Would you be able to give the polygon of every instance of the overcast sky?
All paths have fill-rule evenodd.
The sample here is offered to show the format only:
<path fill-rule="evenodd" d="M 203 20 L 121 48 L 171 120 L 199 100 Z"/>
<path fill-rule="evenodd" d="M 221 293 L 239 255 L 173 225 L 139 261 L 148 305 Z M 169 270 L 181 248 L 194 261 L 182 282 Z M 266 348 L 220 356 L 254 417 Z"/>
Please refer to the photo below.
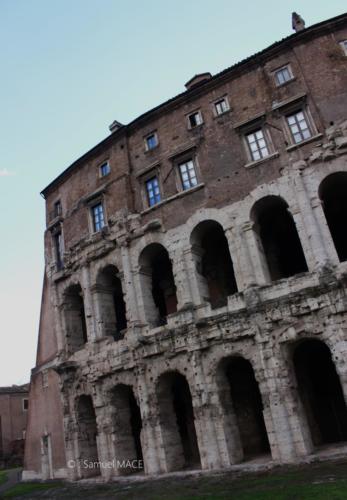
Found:
<path fill-rule="evenodd" d="M 295 10 L 302 15 L 308 26 L 344 12 L 345 3 L 341 0 L 250 1 L 242 3 L 238 0 L 127 0 L 0 0 L 0 213 L 1 217 L 0 302 L 0 329 L 2 342 L 0 352 L 0 386 L 28 382 L 35 360 L 43 269 L 44 200 L 39 195 L 41 190 L 78 157 L 108 135 L 108 125 L 115 119 L 125 124 L 144 112 L 184 90 L 184 83 L 197 73 L 209 71 L 213 74 L 291 34 L 291 12 Z"/>

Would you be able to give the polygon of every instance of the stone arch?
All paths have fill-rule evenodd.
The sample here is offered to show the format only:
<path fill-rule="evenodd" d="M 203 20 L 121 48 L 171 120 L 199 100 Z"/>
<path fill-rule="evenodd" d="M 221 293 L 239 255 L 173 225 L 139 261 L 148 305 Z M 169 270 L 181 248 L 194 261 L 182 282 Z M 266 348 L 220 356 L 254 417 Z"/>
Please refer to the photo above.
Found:
<path fill-rule="evenodd" d="M 114 447 L 114 456 L 118 462 L 126 465 L 118 468 L 117 471 L 120 474 L 124 474 L 136 472 L 143 468 L 143 457 L 141 441 L 142 420 L 139 406 L 136 400 L 132 387 L 125 384 L 117 384 L 110 392 L 110 404 L 112 408 L 112 423 L 114 439 L 113 441 Z M 128 466 L 135 461 L 135 466 Z"/>
<path fill-rule="evenodd" d="M 88 339 L 83 295 L 82 289 L 79 283 L 72 284 L 66 288 L 63 294 L 63 302 L 62 306 L 64 317 L 66 338 L 68 350 L 71 353 L 83 348 Z"/>
<path fill-rule="evenodd" d="M 314 446 L 319 446 L 325 444 L 347 441 L 347 410 L 341 385 L 331 353 L 330 349 L 326 343 L 321 340 L 310 338 L 305 338 L 291 345 L 293 367 L 296 379 L 297 389 Z"/>
<path fill-rule="evenodd" d="M 223 412 L 223 420 L 226 442 L 228 450 L 233 462 L 244 460 L 257 456 L 270 453 L 270 447 L 263 414 L 263 405 L 261 395 L 251 362 L 241 356 L 233 355 L 222 359 L 217 366 L 216 377 L 220 402 Z"/>
<path fill-rule="evenodd" d="M 176 371 L 170 371 L 161 375 L 158 379 L 156 388 L 156 392 L 159 411 L 160 426 L 161 430 L 164 452 L 166 460 L 166 472 L 170 471 L 195 468 L 201 468 L 201 463 L 194 418 L 194 412 L 192 402 L 192 398 L 188 382 L 185 376 Z"/>
<path fill-rule="evenodd" d="M 341 172 L 335 172 L 324 178 L 319 187 L 318 191 L 319 197 L 322 203 L 324 213 L 338 257 L 341 262 L 347 260 L 347 234 L 346 230 L 347 210 L 347 172 L 339 171 Z"/>
<path fill-rule="evenodd" d="M 139 257 L 140 277 L 146 318 L 148 322 L 152 327 L 162 325 L 167 323 L 167 316 L 177 311 L 177 304 L 176 287 L 173 274 L 172 265 L 168 252 L 164 246 L 159 243 L 149 243 L 142 251 Z"/>
<path fill-rule="evenodd" d="M 254 224 L 253 228 L 256 238 L 259 251 L 266 263 L 271 280 L 274 281 L 278 279 L 291 277 L 296 274 L 309 271 L 294 220 L 289 210 L 288 205 L 284 199 L 279 196 L 272 195 L 268 195 L 256 201 L 251 210 L 250 217 Z"/>
<path fill-rule="evenodd" d="M 127 328 L 126 308 L 120 275 L 118 268 L 114 265 L 108 264 L 97 272 L 96 283 L 92 290 L 94 294 L 96 304 L 98 323 L 100 326 L 102 336 L 112 336 L 116 340 L 123 338 L 125 329 Z"/>
<path fill-rule="evenodd" d="M 87 467 L 83 462 L 93 463 L 99 461 L 97 445 L 97 425 L 95 411 L 92 398 L 90 395 L 83 394 L 76 398 L 76 411 L 77 431 L 78 449 L 79 453 L 78 456 L 80 471 L 80 476 L 84 478 L 100 475 L 100 467 L 96 466 L 92 467 Z"/>
<path fill-rule="evenodd" d="M 203 300 L 208 300 L 213 308 L 221 307 L 227 305 L 227 297 L 238 292 L 234 271 L 233 263 L 230 254 L 228 243 L 223 228 L 220 223 L 213 220 L 203 220 L 192 230 L 190 238 L 191 249 L 195 264 L 200 290 Z"/>

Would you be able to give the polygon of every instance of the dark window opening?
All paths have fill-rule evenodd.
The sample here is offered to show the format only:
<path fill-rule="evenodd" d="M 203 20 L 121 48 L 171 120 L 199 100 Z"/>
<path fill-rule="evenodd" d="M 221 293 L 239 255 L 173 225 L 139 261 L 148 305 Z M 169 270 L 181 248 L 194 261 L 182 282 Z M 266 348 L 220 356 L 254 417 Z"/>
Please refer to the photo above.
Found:
<path fill-rule="evenodd" d="M 140 257 L 140 262 L 143 287 L 143 292 L 146 296 L 146 310 L 147 320 L 154 326 L 159 326 L 167 323 L 167 316 L 177 311 L 177 303 L 176 288 L 173 275 L 172 264 L 167 251 L 162 245 L 154 243 L 144 249 Z"/>
<path fill-rule="evenodd" d="M 83 395 L 79 397 L 77 405 L 78 439 L 79 456 L 81 460 L 87 460 L 88 462 L 99 462 L 98 455 L 96 436 L 97 438 L 97 427 L 95 411 L 91 397 L 86 395 Z M 81 474 L 83 478 L 100 475 L 100 467 L 81 467 Z"/>
<path fill-rule="evenodd" d="M 270 448 L 263 415 L 263 408 L 261 396 L 251 363 L 243 358 L 235 358 L 226 363 L 225 368 L 225 372 L 229 385 L 230 391 L 230 395 L 238 426 L 243 452 L 244 459 L 270 452 Z"/>
<path fill-rule="evenodd" d="M 103 329 L 103 335 L 112 335 L 116 341 L 124 337 L 124 331 L 127 327 L 126 308 L 121 282 L 118 269 L 114 266 L 110 265 L 103 269 L 99 274 L 97 280 L 97 287 L 96 291 L 99 304 L 99 308 Z"/>
<path fill-rule="evenodd" d="M 261 245 L 265 255 L 270 276 L 273 281 L 283 278 L 287 278 L 296 274 L 308 271 L 305 257 L 293 218 L 289 211 L 286 203 L 280 198 L 276 196 L 267 196 L 256 203 L 252 211 L 252 217 L 255 222 L 255 229 L 260 239 Z"/>
<path fill-rule="evenodd" d="M 62 207 L 61 202 L 59 199 L 58 201 L 54 203 L 54 217 L 58 217 L 58 216 L 62 215 Z"/>
<path fill-rule="evenodd" d="M 226 236 L 221 225 L 214 221 L 203 221 L 192 231 L 191 241 L 196 261 L 197 272 L 204 280 L 203 286 L 207 287 L 207 295 L 206 299 L 211 303 L 212 308 L 224 307 L 227 303 L 227 297 L 238 292 L 232 261 Z"/>
<path fill-rule="evenodd" d="M 347 233 L 346 229 L 347 213 L 347 173 L 343 172 L 339 172 L 330 175 L 325 179 L 323 181 L 319 190 L 319 194 L 323 204 L 323 208 L 329 229 L 340 261 L 347 261 Z"/>
<path fill-rule="evenodd" d="M 196 432 L 194 418 L 194 414 L 191 395 L 188 383 L 185 377 L 177 373 L 169 373 L 162 376 L 159 381 L 158 390 L 158 399 L 160 414 L 160 420 L 162 428 L 164 445 L 168 471 L 197 468 L 201 468 L 201 464 Z"/>
<path fill-rule="evenodd" d="M 314 445 L 318 446 L 324 444 L 338 442 L 347 441 L 347 411 L 341 384 L 329 349 L 326 344 L 318 340 L 312 339 L 307 339 L 295 347 L 293 359 L 299 394 L 304 407 L 312 438 Z"/>
<path fill-rule="evenodd" d="M 64 295 L 64 306 L 67 342 L 70 351 L 74 352 L 82 348 L 87 341 L 88 341 L 83 297 L 80 285 L 73 285 L 67 289 Z"/>
<path fill-rule="evenodd" d="M 63 259 L 63 245 L 62 234 L 59 230 L 59 232 L 55 233 L 53 237 L 54 239 L 54 246 L 55 256 L 56 268 L 59 272 L 64 266 Z"/>

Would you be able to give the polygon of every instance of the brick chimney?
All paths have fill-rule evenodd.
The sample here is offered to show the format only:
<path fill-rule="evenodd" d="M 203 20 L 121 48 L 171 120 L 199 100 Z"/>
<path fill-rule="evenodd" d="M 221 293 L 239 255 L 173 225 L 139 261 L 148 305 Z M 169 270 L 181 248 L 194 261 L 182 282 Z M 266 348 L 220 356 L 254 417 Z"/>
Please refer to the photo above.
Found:
<path fill-rule="evenodd" d="M 301 16 L 295 12 L 293 12 L 292 15 L 292 28 L 297 32 L 301 31 L 305 29 L 305 22 Z"/>

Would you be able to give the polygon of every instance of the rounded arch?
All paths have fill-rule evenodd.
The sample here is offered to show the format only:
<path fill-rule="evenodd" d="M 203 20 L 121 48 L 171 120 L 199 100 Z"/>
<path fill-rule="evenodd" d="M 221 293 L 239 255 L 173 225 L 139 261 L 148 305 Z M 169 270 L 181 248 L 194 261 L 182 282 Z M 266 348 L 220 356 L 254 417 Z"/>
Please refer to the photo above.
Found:
<path fill-rule="evenodd" d="M 347 233 L 345 227 L 346 227 L 347 213 L 347 172 L 339 171 L 341 172 L 334 172 L 323 179 L 318 189 L 318 194 L 321 201 L 328 226 L 340 261 L 347 261 Z"/>
<path fill-rule="evenodd" d="M 191 394 L 188 382 L 185 376 L 175 370 L 165 372 L 158 377 L 156 385 L 156 390 L 163 444 L 166 458 L 166 471 L 170 471 L 191 468 L 200 468 L 201 464 L 200 455 L 196 432 L 193 407 Z"/>
<path fill-rule="evenodd" d="M 209 219 L 199 222 L 193 229 L 190 236 L 190 242 L 198 279 L 200 291 L 204 300 L 208 300 L 213 308 L 224 306 L 227 304 L 227 297 L 238 292 L 236 280 L 228 243 L 224 230 L 221 224 L 214 220 Z"/>
<path fill-rule="evenodd" d="M 257 200 L 251 209 L 250 216 L 254 224 L 253 228 L 257 238 L 258 249 L 266 264 L 271 280 L 275 280 L 290 277 L 296 274 L 308 271 L 306 260 L 293 217 L 288 208 L 288 204 L 282 197 L 275 195 L 269 195 Z"/>
<path fill-rule="evenodd" d="M 330 349 L 326 343 L 319 339 L 313 338 L 304 338 L 292 345 L 292 358 L 299 396 L 303 406 L 314 446 L 347 440 L 347 411 L 341 384 L 332 356 Z"/>
<path fill-rule="evenodd" d="M 256 379 L 252 364 L 249 360 L 240 355 L 233 355 L 222 358 L 217 365 L 216 373 L 217 385 L 222 408 L 226 418 L 224 419 L 225 425 L 226 440 L 228 444 L 233 443 L 232 449 L 228 452 L 238 461 L 262 454 L 266 454 L 270 452 L 270 447 L 263 414 L 263 404 L 258 382 Z M 240 448 L 235 451 L 235 447 Z"/>
<path fill-rule="evenodd" d="M 102 336 L 110 335 L 116 340 L 120 340 L 124 335 L 124 331 L 127 327 L 126 307 L 120 275 L 118 268 L 112 264 L 109 264 L 99 269 L 96 278 L 96 284 L 94 288 L 97 310 L 98 322 L 102 329 Z"/>
<path fill-rule="evenodd" d="M 139 256 L 139 263 L 142 291 L 146 318 L 151 326 L 157 326 L 166 324 L 168 315 L 177 311 L 177 303 L 176 288 L 171 261 L 167 250 L 161 243 L 149 243 L 141 252 Z"/>
<path fill-rule="evenodd" d="M 63 311 L 65 323 L 65 331 L 68 351 L 72 353 L 82 348 L 88 340 L 84 305 L 83 292 L 80 284 L 77 282 L 66 287 L 63 293 Z"/>

